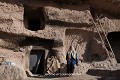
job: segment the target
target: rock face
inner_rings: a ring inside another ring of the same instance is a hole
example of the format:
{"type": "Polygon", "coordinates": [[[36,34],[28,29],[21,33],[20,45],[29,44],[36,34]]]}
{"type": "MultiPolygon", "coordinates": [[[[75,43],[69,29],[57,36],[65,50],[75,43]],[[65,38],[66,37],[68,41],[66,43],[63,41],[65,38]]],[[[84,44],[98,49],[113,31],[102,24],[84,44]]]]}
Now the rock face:
{"type": "Polygon", "coordinates": [[[111,68],[111,66],[115,65],[120,62],[119,56],[120,49],[119,45],[120,41],[120,38],[114,36],[120,36],[120,18],[119,20],[120,12],[120,5],[119,1],[115,0],[71,0],[67,1],[59,0],[50,0],[46,1],[40,0],[0,0],[0,56],[0,61],[2,57],[6,61],[12,62],[16,64],[15,67],[10,66],[0,65],[0,80],[23,80],[22,75],[23,76],[27,73],[28,77],[34,75],[39,74],[41,75],[48,72],[51,73],[67,73],[66,60],[66,54],[71,44],[75,49],[78,55],[78,59],[80,66],[75,66],[75,70],[74,73],[82,74],[86,74],[89,69],[101,68],[106,70],[111,68]],[[36,61],[35,64],[31,61],[36,61]]]}
{"type": "Polygon", "coordinates": [[[19,68],[12,66],[0,66],[0,71],[1,69],[0,74],[0,80],[23,80],[24,79],[26,75],[24,71],[19,68]]]}
{"type": "Polygon", "coordinates": [[[84,24],[90,24],[91,23],[90,20],[92,19],[89,9],[89,5],[84,5],[86,6],[83,5],[79,8],[83,8],[81,7],[85,6],[83,7],[87,9],[84,9],[84,11],[80,9],[77,11],[78,10],[73,10],[61,8],[59,9],[60,8],[51,7],[47,6],[49,7],[45,7],[45,10],[47,16],[48,14],[48,19],[54,21],[60,21],[66,23],[71,23],[75,24],[73,23],[84,24]],[[77,15],[74,15],[75,14],[77,15]]]}

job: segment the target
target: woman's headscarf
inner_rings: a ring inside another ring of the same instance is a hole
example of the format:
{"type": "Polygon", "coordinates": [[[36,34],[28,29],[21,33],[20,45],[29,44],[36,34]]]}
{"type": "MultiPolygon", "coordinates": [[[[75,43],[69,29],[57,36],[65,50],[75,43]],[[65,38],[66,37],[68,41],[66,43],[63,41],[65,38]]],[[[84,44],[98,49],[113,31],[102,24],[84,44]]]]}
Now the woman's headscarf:
{"type": "Polygon", "coordinates": [[[76,59],[77,55],[76,57],[76,52],[74,47],[72,46],[70,46],[68,53],[68,59],[71,59],[71,54],[73,58],[76,59]]]}

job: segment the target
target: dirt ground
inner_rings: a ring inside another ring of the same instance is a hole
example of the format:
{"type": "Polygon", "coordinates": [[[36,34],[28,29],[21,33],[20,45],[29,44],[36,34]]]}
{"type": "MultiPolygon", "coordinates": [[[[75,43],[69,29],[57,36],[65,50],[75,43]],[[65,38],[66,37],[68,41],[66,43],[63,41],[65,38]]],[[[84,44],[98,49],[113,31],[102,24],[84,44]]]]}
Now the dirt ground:
{"type": "Polygon", "coordinates": [[[33,78],[31,77],[30,79],[30,77],[24,80],[44,80],[42,79],[47,80],[98,80],[99,77],[95,76],[85,75],[78,75],[80,76],[76,75],[78,76],[73,75],[75,76],[62,77],[50,78],[33,78]]]}
{"type": "Polygon", "coordinates": [[[24,80],[119,80],[119,78],[109,76],[107,77],[102,78],[99,76],[84,75],[74,76],[76,75],[67,77],[63,77],[49,78],[33,78],[31,77],[30,79],[30,77],[24,80]]]}

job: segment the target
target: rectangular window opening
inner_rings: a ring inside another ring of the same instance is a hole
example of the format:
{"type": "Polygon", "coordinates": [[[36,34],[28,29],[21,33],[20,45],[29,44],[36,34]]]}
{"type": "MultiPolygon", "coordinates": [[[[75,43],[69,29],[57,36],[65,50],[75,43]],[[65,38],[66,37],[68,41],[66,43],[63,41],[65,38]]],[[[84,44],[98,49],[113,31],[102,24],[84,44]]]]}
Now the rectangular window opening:
{"type": "Polygon", "coordinates": [[[41,7],[36,8],[25,6],[24,9],[25,7],[24,12],[24,23],[26,28],[33,31],[43,30],[45,27],[45,17],[43,12],[43,8],[41,7]]]}

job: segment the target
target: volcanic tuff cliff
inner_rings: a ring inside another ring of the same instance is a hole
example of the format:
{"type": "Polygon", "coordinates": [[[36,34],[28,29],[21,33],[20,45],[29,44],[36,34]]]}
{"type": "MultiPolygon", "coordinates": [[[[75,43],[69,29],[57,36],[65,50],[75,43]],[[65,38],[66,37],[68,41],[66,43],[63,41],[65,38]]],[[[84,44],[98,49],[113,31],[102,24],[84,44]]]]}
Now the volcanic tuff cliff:
{"type": "MultiPolygon", "coordinates": [[[[13,80],[18,79],[16,80],[21,80],[26,77],[34,75],[34,71],[30,70],[32,58],[32,54],[38,51],[44,55],[41,65],[43,70],[39,71],[42,73],[66,73],[66,54],[70,46],[74,46],[78,54],[78,58],[80,66],[75,66],[75,73],[83,74],[90,73],[94,73],[96,68],[101,68],[95,73],[99,76],[104,76],[100,73],[105,73],[104,77],[106,76],[119,77],[118,75],[119,71],[117,66],[120,61],[120,53],[119,55],[120,49],[119,45],[120,43],[119,33],[120,29],[120,0],[0,0],[0,58],[4,58],[5,60],[16,64],[15,66],[11,65],[0,65],[1,72],[0,77],[1,80],[9,80],[9,79],[13,80]],[[110,73],[113,68],[115,69],[115,75],[110,73]],[[93,72],[89,71],[93,68],[93,72]],[[110,45],[112,47],[111,51],[110,45]],[[107,41],[108,38],[109,44],[107,41]]],[[[38,54],[35,55],[39,56],[38,54]]]]}

